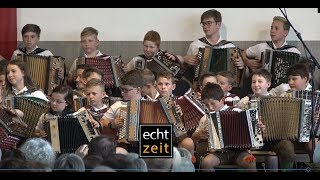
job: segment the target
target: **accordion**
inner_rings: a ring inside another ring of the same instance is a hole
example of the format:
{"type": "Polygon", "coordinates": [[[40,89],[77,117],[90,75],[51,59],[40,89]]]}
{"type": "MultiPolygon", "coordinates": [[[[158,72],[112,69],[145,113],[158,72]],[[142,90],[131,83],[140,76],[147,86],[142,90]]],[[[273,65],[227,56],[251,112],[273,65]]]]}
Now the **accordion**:
{"type": "Polygon", "coordinates": [[[182,78],[185,72],[185,69],[181,67],[182,66],[178,63],[167,58],[166,54],[165,56],[166,51],[162,51],[160,50],[155,54],[151,60],[146,60],[142,58],[137,60],[135,64],[135,67],[138,69],[143,69],[147,68],[149,69],[156,74],[163,71],[167,71],[174,75],[177,78],[182,78]]]}
{"type": "Polygon", "coordinates": [[[45,94],[51,94],[53,89],[59,85],[62,84],[62,81],[58,76],[59,69],[64,69],[65,64],[64,60],[66,60],[62,57],[58,56],[42,56],[38,55],[22,54],[18,54],[17,56],[17,60],[21,60],[23,61],[28,65],[30,72],[32,78],[39,87],[43,90],[45,94]]]}
{"type": "Polygon", "coordinates": [[[14,117],[4,109],[0,107],[0,149],[8,149],[17,148],[18,145],[25,140],[25,136],[27,129],[27,128],[24,122],[20,122],[14,119],[15,117],[14,117]]]}
{"type": "Polygon", "coordinates": [[[34,97],[14,96],[7,96],[5,100],[5,104],[10,107],[21,110],[24,114],[23,118],[22,119],[25,124],[29,127],[26,128],[24,136],[27,138],[33,137],[33,135],[34,131],[39,119],[42,114],[49,111],[50,107],[50,105],[45,101],[41,99],[34,97]]]}
{"type": "Polygon", "coordinates": [[[309,142],[310,134],[310,116],[308,111],[306,111],[307,106],[306,104],[306,100],[297,98],[283,97],[265,97],[258,100],[259,116],[262,116],[262,120],[266,127],[266,131],[264,139],[269,141],[286,139],[291,140],[297,140],[300,142],[309,142]]]}
{"type": "MultiPolygon", "coordinates": [[[[296,90],[289,92],[290,93],[292,97],[297,98],[304,99],[305,101],[305,114],[304,118],[308,119],[304,121],[308,122],[308,120],[311,124],[311,116],[314,115],[316,115],[313,117],[319,119],[320,105],[320,91],[318,90],[315,91],[313,96],[314,98],[314,111],[312,114],[312,108],[311,104],[312,96],[312,92],[309,90],[296,90]]],[[[319,123],[320,123],[318,119],[318,122],[314,122],[314,132],[317,136],[320,134],[319,123]]]]}
{"type": "Polygon", "coordinates": [[[207,111],[207,110],[200,100],[197,99],[196,94],[194,91],[191,91],[183,96],[179,97],[174,100],[181,108],[183,113],[183,118],[184,126],[187,131],[194,130],[196,129],[200,121],[200,119],[204,116],[207,111]]]}
{"type": "Polygon", "coordinates": [[[137,100],[133,100],[129,101],[127,107],[126,111],[122,111],[121,114],[122,118],[124,118],[124,125],[120,128],[119,133],[119,140],[124,139],[131,141],[139,141],[139,124],[150,124],[154,125],[159,124],[173,124],[173,132],[176,138],[180,138],[185,136],[187,132],[184,127],[183,123],[180,116],[176,113],[173,107],[173,99],[170,97],[164,97],[159,99],[159,101],[137,100]]]}
{"type": "Polygon", "coordinates": [[[105,82],[106,86],[110,88],[116,86],[114,87],[119,87],[120,85],[120,79],[124,73],[123,69],[122,71],[122,66],[123,62],[122,61],[121,56],[116,57],[112,56],[101,56],[99,57],[92,57],[88,58],[84,57],[80,57],[78,58],[76,63],[77,65],[82,64],[86,64],[94,66],[100,70],[103,74],[103,81],[105,82]]]}
{"type": "Polygon", "coordinates": [[[262,54],[262,64],[266,64],[265,67],[272,75],[271,82],[271,88],[273,88],[283,83],[287,83],[288,81],[287,71],[291,66],[299,61],[300,55],[296,53],[288,52],[279,50],[275,50],[267,49],[262,54]]]}
{"type": "Polygon", "coordinates": [[[199,50],[197,56],[200,60],[200,64],[196,66],[195,67],[195,76],[194,76],[196,81],[204,74],[208,72],[211,72],[216,73],[222,71],[229,71],[233,73],[236,81],[236,86],[240,88],[243,84],[244,74],[245,70],[239,70],[234,64],[234,63],[237,58],[239,53],[239,49],[237,48],[221,48],[223,49],[213,48],[208,46],[204,48],[199,48],[199,50]]]}
{"type": "Polygon", "coordinates": [[[259,148],[263,145],[263,141],[262,134],[258,126],[257,121],[257,109],[249,109],[247,110],[238,112],[236,111],[222,111],[209,113],[207,117],[208,119],[208,124],[209,136],[208,140],[209,146],[209,151],[214,151],[218,149],[225,148],[247,148],[245,149],[254,148],[259,148]]]}
{"type": "Polygon", "coordinates": [[[94,128],[89,121],[89,115],[87,111],[83,111],[75,115],[70,115],[58,117],[58,116],[46,119],[44,123],[44,131],[48,134],[47,139],[52,145],[55,152],[60,153],[74,153],[80,146],[84,144],[88,144],[91,140],[99,135],[98,131],[94,128]]]}

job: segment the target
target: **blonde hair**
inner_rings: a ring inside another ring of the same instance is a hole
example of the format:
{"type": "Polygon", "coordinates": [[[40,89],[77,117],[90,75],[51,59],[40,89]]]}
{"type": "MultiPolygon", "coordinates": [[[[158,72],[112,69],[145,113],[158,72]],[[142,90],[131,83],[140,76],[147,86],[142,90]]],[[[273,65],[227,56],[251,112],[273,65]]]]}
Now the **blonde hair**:
{"type": "Polygon", "coordinates": [[[288,21],[283,17],[279,16],[275,16],[273,19],[273,21],[278,21],[283,22],[283,26],[284,30],[288,30],[289,32],[290,28],[290,25],[288,21]]]}
{"type": "Polygon", "coordinates": [[[100,87],[102,92],[106,91],[105,90],[105,83],[101,80],[94,78],[90,80],[90,82],[89,80],[85,86],[86,90],[88,88],[90,88],[98,86],[100,87]]]}

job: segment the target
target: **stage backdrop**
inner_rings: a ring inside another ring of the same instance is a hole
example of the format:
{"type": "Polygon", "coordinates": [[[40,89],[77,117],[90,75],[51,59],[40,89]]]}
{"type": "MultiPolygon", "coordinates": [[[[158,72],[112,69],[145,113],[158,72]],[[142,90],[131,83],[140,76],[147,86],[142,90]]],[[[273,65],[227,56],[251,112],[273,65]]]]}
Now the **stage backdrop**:
{"type": "Polygon", "coordinates": [[[5,58],[9,60],[10,59],[13,52],[17,47],[17,13],[16,8],[0,8],[0,54],[5,58]]]}

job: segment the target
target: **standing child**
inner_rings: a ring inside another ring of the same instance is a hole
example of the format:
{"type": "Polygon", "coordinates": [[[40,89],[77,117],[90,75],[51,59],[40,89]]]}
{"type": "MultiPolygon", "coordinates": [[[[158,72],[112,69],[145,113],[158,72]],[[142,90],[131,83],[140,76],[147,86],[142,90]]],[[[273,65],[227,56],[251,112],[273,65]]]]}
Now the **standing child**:
{"type": "MultiPolygon", "coordinates": [[[[92,27],[85,27],[82,31],[80,35],[81,40],[80,43],[82,48],[84,52],[84,57],[95,57],[104,56],[104,54],[103,54],[97,49],[99,45],[98,32],[99,31],[92,27]]],[[[71,83],[74,78],[75,70],[76,72],[77,59],[75,59],[71,66],[69,70],[68,79],[67,83],[71,83]]]]}
{"type": "MultiPolygon", "coordinates": [[[[180,68],[183,68],[181,62],[183,58],[180,56],[169,53],[160,49],[161,39],[160,35],[157,31],[151,30],[146,33],[143,40],[143,54],[133,58],[124,68],[125,72],[134,69],[149,68],[154,74],[156,74],[160,72],[162,68],[158,68],[160,67],[154,65],[154,61],[156,61],[152,58],[158,54],[156,53],[165,52],[165,55],[170,61],[179,63],[180,64],[180,68]],[[141,66],[142,64],[146,65],[142,68],[141,66]]],[[[189,88],[189,84],[184,80],[180,79],[177,81],[178,87],[178,88],[174,90],[174,94],[178,96],[180,96],[186,93],[190,87],[189,88]]]]}
{"type": "Polygon", "coordinates": [[[53,54],[48,50],[39,48],[37,45],[40,39],[40,36],[41,30],[39,26],[35,24],[26,24],[22,29],[22,31],[21,31],[24,47],[16,50],[13,53],[11,60],[13,60],[16,58],[17,54],[31,54],[45,56],[53,56],[53,54]]]}
{"type": "MultiPolygon", "coordinates": [[[[24,47],[16,50],[13,53],[11,60],[14,60],[18,54],[27,54],[45,56],[53,56],[53,55],[50,50],[39,48],[37,45],[40,39],[40,36],[41,30],[39,26],[35,24],[26,24],[22,29],[22,31],[21,31],[24,47]]],[[[66,68],[64,65],[64,69],[59,69],[58,76],[61,80],[63,80],[65,75],[66,68]]]]}

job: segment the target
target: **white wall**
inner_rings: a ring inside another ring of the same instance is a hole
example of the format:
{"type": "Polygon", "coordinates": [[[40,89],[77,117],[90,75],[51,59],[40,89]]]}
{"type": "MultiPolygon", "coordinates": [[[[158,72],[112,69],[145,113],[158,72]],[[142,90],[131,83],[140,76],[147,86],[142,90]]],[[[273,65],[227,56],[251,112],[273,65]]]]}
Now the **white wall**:
{"type": "MultiPolygon", "coordinates": [[[[163,41],[191,41],[203,36],[202,29],[199,24],[201,14],[206,10],[211,8],[113,8],[80,8],[76,9],[66,8],[18,8],[18,40],[21,41],[21,30],[24,25],[28,23],[36,23],[42,28],[41,41],[79,41],[81,30],[88,25],[94,27],[100,31],[99,37],[101,41],[142,41],[144,34],[151,29],[159,32],[163,41]]],[[[269,40],[269,31],[273,16],[279,15],[283,16],[278,8],[258,8],[254,9],[248,8],[216,8],[222,13],[223,21],[223,27],[221,31],[222,36],[228,40],[233,41],[258,41],[269,40]]],[[[315,41],[320,40],[320,15],[317,8],[286,8],[289,19],[293,25],[301,34],[304,40],[311,40],[315,41]]],[[[299,41],[292,29],[287,40],[299,41]]]]}

